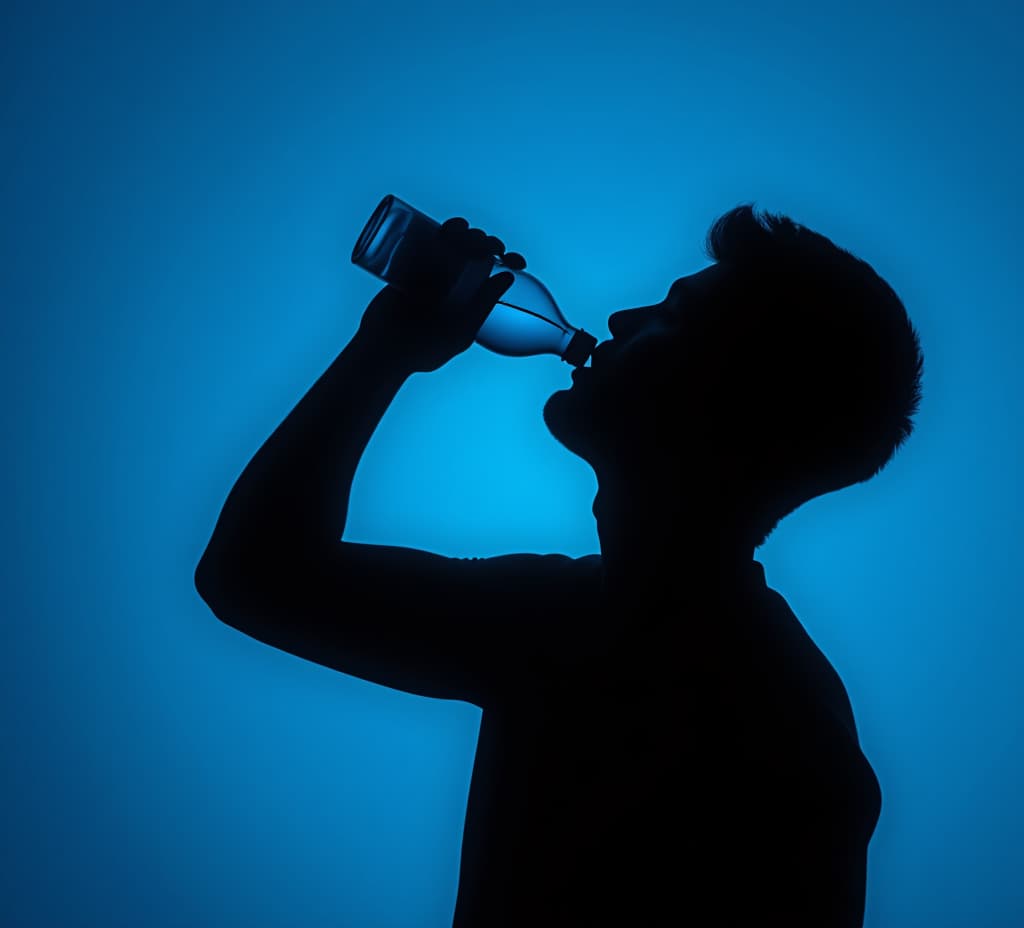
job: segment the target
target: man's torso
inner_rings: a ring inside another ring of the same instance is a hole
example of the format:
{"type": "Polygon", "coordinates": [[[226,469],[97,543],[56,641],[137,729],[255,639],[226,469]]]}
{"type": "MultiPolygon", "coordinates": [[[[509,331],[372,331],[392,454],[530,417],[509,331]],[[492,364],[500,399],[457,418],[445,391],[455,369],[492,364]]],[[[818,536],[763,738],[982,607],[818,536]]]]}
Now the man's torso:
{"type": "Polygon", "coordinates": [[[630,616],[606,651],[544,674],[526,674],[514,691],[484,710],[466,821],[456,925],[621,925],[700,924],[716,914],[787,910],[793,919],[829,903],[854,911],[843,924],[858,924],[864,889],[859,870],[866,845],[879,811],[878,783],[857,744],[852,712],[839,677],[777,594],[765,588],[759,564],[749,594],[726,603],[702,597],[688,605],[704,616],[658,616],[664,634],[624,634],[645,624],[642,616],[630,616]],[[701,621],[722,631],[719,637],[686,633],[701,621]]]}

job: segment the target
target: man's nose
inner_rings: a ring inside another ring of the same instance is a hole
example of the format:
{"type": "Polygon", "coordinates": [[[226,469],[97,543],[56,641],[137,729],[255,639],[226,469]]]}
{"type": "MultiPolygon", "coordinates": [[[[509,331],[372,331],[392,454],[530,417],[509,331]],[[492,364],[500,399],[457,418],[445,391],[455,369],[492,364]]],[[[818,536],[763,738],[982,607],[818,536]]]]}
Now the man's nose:
{"type": "Polygon", "coordinates": [[[648,307],[623,310],[611,314],[608,320],[608,328],[613,338],[626,338],[633,334],[640,328],[651,311],[648,307]]]}

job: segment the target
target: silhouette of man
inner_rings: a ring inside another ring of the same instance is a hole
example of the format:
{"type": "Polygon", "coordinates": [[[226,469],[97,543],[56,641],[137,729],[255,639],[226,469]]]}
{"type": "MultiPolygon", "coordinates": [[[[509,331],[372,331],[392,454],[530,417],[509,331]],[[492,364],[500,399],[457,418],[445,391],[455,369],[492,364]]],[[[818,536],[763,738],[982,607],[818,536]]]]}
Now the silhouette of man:
{"type": "MultiPolygon", "coordinates": [[[[711,266],[676,281],[661,302],[612,314],[609,338],[543,409],[552,436],[594,468],[599,488],[593,505],[601,554],[578,558],[529,554],[462,560],[410,549],[342,542],[352,477],[372,431],[411,374],[435,370],[465,349],[512,277],[498,274],[459,308],[385,287],[371,302],[353,339],[252,459],[231,492],[195,576],[197,589],[219,619],[261,641],[345,673],[415,694],[470,701],[484,710],[467,809],[455,921],[457,928],[503,926],[862,926],[868,845],[880,812],[880,787],[859,745],[851,704],[839,677],[752,556],[781,518],[811,498],[873,477],[909,435],[920,398],[920,341],[898,297],[870,266],[787,217],[758,213],[748,204],[716,220],[705,240],[711,266]]],[[[468,257],[504,253],[504,243],[454,218],[439,233],[468,257]]]]}

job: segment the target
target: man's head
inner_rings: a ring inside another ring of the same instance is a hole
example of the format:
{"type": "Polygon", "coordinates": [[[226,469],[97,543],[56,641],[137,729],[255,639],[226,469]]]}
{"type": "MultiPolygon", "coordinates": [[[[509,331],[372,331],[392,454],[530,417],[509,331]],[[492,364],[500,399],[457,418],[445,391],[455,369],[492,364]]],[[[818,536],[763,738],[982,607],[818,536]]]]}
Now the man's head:
{"type": "Polygon", "coordinates": [[[910,434],[921,397],[922,358],[919,339],[899,298],[870,266],[828,240],[782,216],[756,213],[749,204],[730,211],[713,223],[705,242],[712,266],[675,282],[661,303],[613,313],[608,322],[612,338],[596,347],[590,368],[575,372],[573,388],[553,394],[545,407],[545,420],[555,437],[594,466],[599,478],[608,473],[632,482],[678,474],[678,493],[709,496],[721,512],[733,506],[755,546],[761,544],[781,518],[813,497],[868,479],[881,471],[910,434]]]}

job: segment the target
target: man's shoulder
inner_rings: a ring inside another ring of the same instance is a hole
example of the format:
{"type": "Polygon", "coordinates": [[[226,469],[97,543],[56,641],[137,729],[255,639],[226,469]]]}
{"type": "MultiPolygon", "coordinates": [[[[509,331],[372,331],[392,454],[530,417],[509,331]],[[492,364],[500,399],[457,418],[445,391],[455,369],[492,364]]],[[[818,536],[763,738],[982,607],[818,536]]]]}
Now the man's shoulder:
{"type": "Polygon", "coordinates": [[[486,557],[454,558],[449,560],[450,568],[469,581],[496,591],[505,591],[510,602],[534,601],[540,606],[563,607],[575,604],[585,609],[593,607],[601,588],[602,563],[600,554],[576,556],[559,553],[511,553],[486,557]]]}
{"type": "Polygon", "coordinates": [[[600,595],[602,571],[602,561],[599,553],[575,557],[558,553],[510,555],[503,559],[503,566],[508,568],[508,575],[511,582],[521,589],[533,588],[536,592],[556,598],[565,605],[576,605],[583,614],[594,608],[600,595]]]}
{"type": "Polygon", "coordinates": [[[470,562],[485,566],[497,571],[507,571],[511,575],[526,577],[530,575],[553,577],[577,578],[581,580],[597,580],[600,576],[602,560],[600,554],[573,556],[561,553],[515,553],[486,557],[478,557],[463,559],[470,562]]]}

